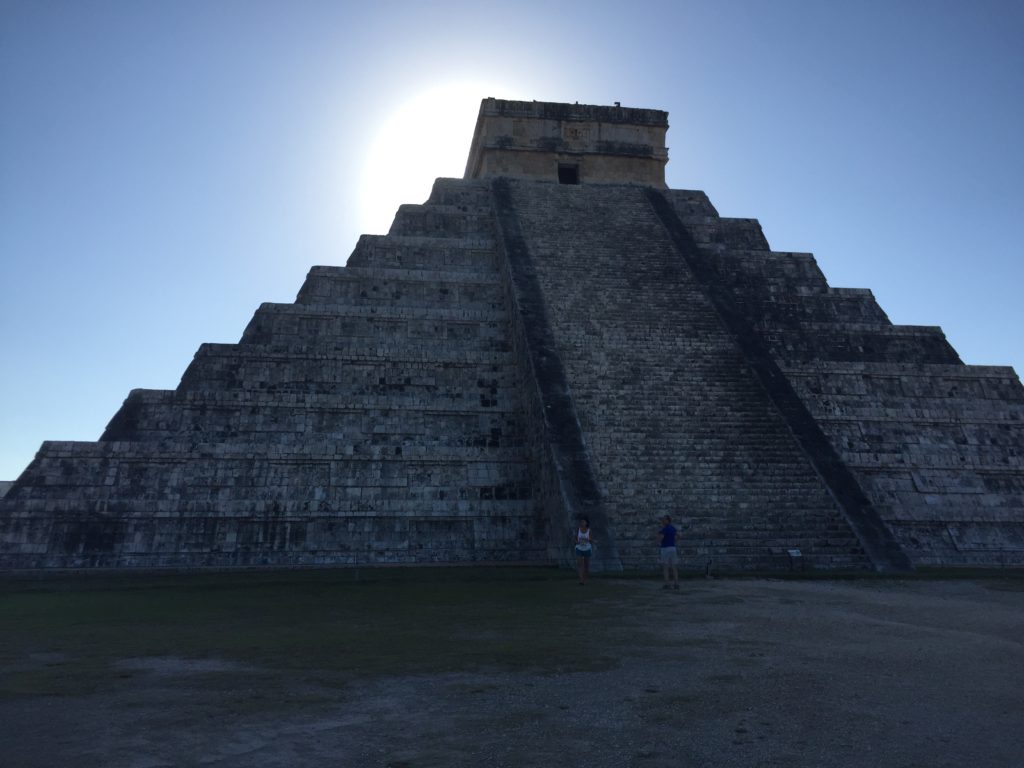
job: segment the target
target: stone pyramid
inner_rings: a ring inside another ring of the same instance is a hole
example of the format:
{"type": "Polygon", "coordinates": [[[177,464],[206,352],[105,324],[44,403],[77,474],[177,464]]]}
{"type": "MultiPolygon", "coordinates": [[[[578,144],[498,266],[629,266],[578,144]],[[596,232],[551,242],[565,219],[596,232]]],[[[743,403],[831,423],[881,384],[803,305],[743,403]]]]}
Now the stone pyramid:
{"type": "Polygon", "coordinates": [[[918,566],[1024,566],[1024,388],[1011,368],[964,366],[938,327],[894,326],[867,290],[831,288],[809,254],[773,252],[755,220],[720,218],[704,193],[665,188],[667,113],[654,110],[485,99],[482,104],[464,179],[438,179],[426,204],[401,206],[387,236],[362,236],[345,267],[313,267],[293,304],[262,304],[236,345],[204,344],[174,391],[133,390],[98,442],[47,442],[0,502],[0,566],[7,568],[269,566],[496,562],[545,564],[567,561],[575,517],[589,515],[597,537],[596,566],[611,570],[651,566],[657,517],[667,512],[682,521],[682,560],[690,567],[732,570],[789,568],[794,549],[808,567],[898,570],[918,566]]]}

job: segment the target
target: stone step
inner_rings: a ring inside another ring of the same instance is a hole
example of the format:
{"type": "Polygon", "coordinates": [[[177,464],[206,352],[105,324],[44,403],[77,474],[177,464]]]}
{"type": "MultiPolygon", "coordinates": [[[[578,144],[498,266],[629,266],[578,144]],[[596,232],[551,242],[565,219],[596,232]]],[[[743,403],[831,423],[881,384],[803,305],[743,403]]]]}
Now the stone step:
{"type": "Polygon", "coordinates": [[[742,249],[716,250],[705,248],[704,253],[708,262],[726,284],[747,292],[753,292],[759,287],[766,293],[798,295],[826,295],[832,290],[812,253],[747,250],[742,249]]]}
{"type": "Polygon", "coordinates": [[[803,328],[810,324],[853,326],[890,326],[889,319],[871,295],[836,293],[831,291],[825,294],[790,294],[783,299],[754,294],[748,300],[748,294],[736,300],[749,305],[747,310],[751,316],[759,318],[754,326],[763,333],[770,333],[777,329],[803,328]]]}
{"type": "Polygon", "coordinates": [[[204,358],[187,372],[180,388],[186,391],[204,391],[228,389],[279,394],[309,394],[334,395],[336,404],[351,407],[372,407],[391,408],[419,406],[439,410],[461,410],[452,402],[478,403],[483,408],[509,408],[518,403],[517,372],[509,365],[484,367],[472,364],[421,365],[414,363],[391,366],[373,362],[359,363],[346,359],[324,360],[221,356],[204,358]]]}
{"type": "MultiPolygon", "coordinates": [[[[486,484],[466,486],[456,477],[432,486],[411,486],[401,482],[404,478],[346,486],[313,485],[307,488],[298,488],[292,484],[255,483],[243,486],[226,485],[218,480],[200,481],[183,492],[161,483],[153,488],[154,493],[143,494],[138,484],[116,482],[106,485],[76,485],[76,495],[69,497],[66,485],[37,485],[18,495],[17,515],[30,519],[37,514],[63,515],[90,513],[106,516],[141,517],[230,517],[262,514],[273,511],[278,518],[321,516],[336,518],[367,516],[373,514],[402,514],[410,516],[469,517],[492,514],[496,515],[537,514],[529,484],[520,476],[509,472],[486,484]]],[[[152,482],[142,467],[132,466],[131,473],[141,481],[152,482]]],[[[152,475],[163,478],[169,468],[161,466],[152,475]]]]}
{"type": "Polygon", "coordinates": [[[646,469],[642,464],[602,473],[602,485],[615,492],[623,504],[640,504],[640,499],[635,488],[655,481],[658,476],[672,472],[674,478],[658,488],[658,493],[649,493],[654,503],[662,504],[676,501],[704,505],[724,506],[728,508],[765,510],[769,507],[803,509],[810,502],[819,503],[825,498],[823,489],[807,483],[787,485],[783,471],[768,473],[755,467],[743,468],[726,465],[718,466],[708,463],[699,468],[677,469],[666,463],[655,469],[646,469]],[[705,483],[704,478],[717,474],[734,476],[731,483],[705,483]]]}
{"type": "MultiPolygon", "coordinates": [[[[459,414],[476,417],[492,416],[499,417],[520,412],[508,388],[498,388],[496,392],[486,387],[472,394],[463,390],[451,390],[443,389],[421,393],[416,391],[404,392],[389,392],[383,387],[377,390],[368,389],[364,392],[354,392],[340,393],[323,383],[310,382],[303,385],[273,385],[261,388],[236,390],[244,393],[269,397],[321,397],[330,398],[325,408],[364,413],[368,415],[413,414],[420,413],[459,414]]],[[[257,406],[247,406],[242,399],[238,407],[250,409],[257,406]]],[[[187,390],[191,393],[201,394],[214,389],[209,390],[187,390]]],[[[161,418],[160,412],[146,418],[161,418]]]]}
{"type": "MultiPolygon", "coordinates": [[[[110,520],[155,517],[177,519],[249,517],[272,514],[277,521],[314,519],[318,517],[340,520],[379,515],[449,518],[536,516],[536,507],[530,496],[530,487],[522,478],[508,474],[487,485],[466,486],[459,483],[458,478],[432,486],[407,486],[394,479],[391,485],[381,482],[343,487],[320,485],[298,488],[291,484],[275,485],[271,483],[233,486],[217,482],[199,482],[184,492],[161,483],[154,487],[154,493],[141,494],[139,484],[115,483],[103,486],[76,485],[76,495],[68,497],[67,486],[35,486],[19,496],[16,516],[29,519],[42,514],[59,516],[94,515],[110,520]]],[[[139,481],[152,482],[142,467],[134,466],[130,470],[139,481]]],[[[163,478],[169,468],[161,467],[153,475],[163,478]]]]}
{"type": "Polygon", "coordinates": [[[433,205],[407,205],[400,205],[388,235],[446,238],[476,238],[493,237],[495,233],[493,219],[489,214],[462,210],[460,206],[433,205]]]}
{"type": "Polygon", "coordinates": [[[168,397],[147,400],[139,398],[129,404],[120,420],[110,425],[104,435],[104,440],[148,440],[171,439],[182,434],[201,434],[207,440],[242,441],[244,435],[256,443],[330,438],[360,447],[372,445],[478,445],[482,446],[521,445],[524,440],[516,411],[490,408],[476,412],[459,411],[453,412],[408,408],[371,409],[359,408],[284,406],[279,404],[260,406],[238,403],[177,402],[172,391],[168,397]]]}
{"type": "Polygon", "coordinates": [[[433,185],[428,204],[454,207],[460,210],[465,210],[480,214],[490,215],[492,211],[492,205],[490,185],[487,181],[476,181],[463,179],[443,178],[437,178],[433,185]]]}
{"type": "Polygon", "coordinates": [[[850,450],[842,450],[842,459],[854,468],[882,468],[894,466],[904,466],[922,470],[1003,469],[1024,468],[1024,453],[1017,447],[963,446],[958,448],[953,446],[916,446],[908,443],[889,453],[881,451],[861,452],[850,450]]]}
{"type": "Polygon", "coordinates": [[[959,494],[953,493],[933,494],[926,500],[914,493],[896,494],[884,501],[879,502],[879,508],[886,520],[892,523],[933,523],[943,526],[986,523],[992,525],[1021,522],[1024,506],[1021,500],[1021,492],[996,494],[990,498],[987,494],[985,506],[978,506],[978,494],[959,494]]]}
{"type": "Polygon", "coordinates": [[[449,446],[435,452],[424,447],[410,446],[398,460],[388,455],[362,457],[349,454],[345,445],[327,438],[318,438],[292,444],[269,444],[265,446],[255,446],[250,442],[203,441],[200,435],[190,439],[179,438],[167,441],[139,443],[127,441],[44,441],[38,455],[48,460],[74,459],[102,461],[128,460],[181,461],[183,457],[191,457],[196,460],[215,459],[281,461],[294,460],[300,466],[311,461],[332,461],[359,462],[390,461],[434,463],[462,462],[519,463],[524,455],[522,448],[502,447],[469,447],[449,446]]]}
{"type": "Polygon", "coordinates": [[[332,316],[355,319],[359,318],[383,322],[394,321],[482,322],[499,322],[505,324],[510,320],[507,308],[493,309],[467,309],[446,306],[438,307],[407,307],[394,305],[380,306],[355,305],[336,303],[319,304],[315,303],[268,303],[261,304],[259,311],[263,311],[300,316],[332,316]]]}
{"type": "Polygon", "coordinates": [[[328,293],[317,289],[325,287],[330,288],[338,283],[375,281],[394,282],[410,282],[449,283],[455,285],[500,284],[500,275],[496,269],[455,270],[421,267],[396,267],[388,265],[379,265],[371,264],[321,268],[310,272],[300,294],[309,294],[328,293]]]}
{"type": "Polygon", "coordinates": [[[108,486],[83,486],[80,494],[69,498],[64,487],[53,487],[48,497],[45,488],[33,488],[33,497],[19,498],[15,517],[31,519],[39,515],[51,515],[64,518],[80,515],[97,515],[110,519],[163,518],[176,519],[255,517],[273,513],[275,521],[307,521],[322,518],[338,522],[381,515],[443,519],[486,517],[504,518],[532,516],[536,524],[536,504],[529,498],[514,498],[529,489],[501,484],[473,490],[465,499],[457,495],[468,490],[456,485],[417,490],[420,495],[409,495],[405,487],[357,486],[323,492],[318,488],[310,489],[308,495],[296,497],[293,486],[267,486],[236,488],[217,486],[196,486],[185,499],[165,492],[162,499],[140,498],[137,489],[108,486]],[[510,498],[494,498],[495,493],[510,498]]]}
{"type": "Polygon", "coordinates": [[[924,326],[898,326],[863,324],[804,323],[799,329],[774,328],[765,332],[765,338],[773,354],[782,359],[787,365],[798,364],[808,361],[828,362],[832,361],[883,362],[922,364],[956,364],[960,359],[949,344],[940,328],[924,326]]]}
{"type": "Polygon", "coordinates": [[[516,389],[483,386],[472,392],[462,388],[441,388],[422,391],[413,390],[405,391],[383,387],[350,388],[346,391],[339,392],[340,386],[327,382],[304,382],[287,382],[265,385],[254,382],[246,392],[270,395],[331,395],[333,408],[364,412],[368,414],[393,412],[400,413],[429,412],[472,415],[507,414],[517,413],[516,389]]]}
{"type": "Polygon", "coordinates": [[[688,217],[680,216],[698,246],[714,251],[749,250],[768,252],[770,247],[763,234],[760,224],[757,219],[713,217],[704,215],[692,216],[687,206],[682,206],[688,217]]]}
{"type": "Polygon", "coordinates": [[[504,293],[497,275],[487,272],[444,272],[433,270],[409,270],[373,267],[340,267],[338,272],[330,274],[321,272],[310,276],[299,294],[299,304],[327,304],[336,303],[352,306],[372,305],[378,307],[398,306],[476,310],[490,308],[504,310],[504,293]]]}
{"type": "MultiPolygon", "coordinates": [[[[856,552],[861,550],[848,528],[806,530],[807,518],[791,520],[789,527],[782,522],[757,526],[749,525],[743,526],[727,519],[708,519],[701,517],[688,518],[681,531],[678,541],[684,546],[731,546],[737,548],[747,547],[755,549],[792,547],[804,549],[834,549],[846,552],[856,552]]],[[[650,534],[651,527],[630,532],[632,538],[639,538],[638,534],[645,530],[650,534]]]]}
{"type": "Polygon", "coordinates": [[[1024,409],[1021,409],[1021,419],[1002,422],[973,423],[956,420],[936,424],[904,422],[880,419],[848,422],[852,429],[844,429],[837,433],[841,438],[843,450],[860,451],[885,451],[902,450],[902,446],[913,444],[925,446],[957,446],[965,450],[976,447],[1020,449],[1024,436],[1024,409]]]}
{"type": "Polygon", "coordinates": [[[882,401],[863,395],[812,394],[802,390],[797,390],[804,396],[805,402],[817,418],[825,422],[839,422],[862,424],[861,432],[871,433],[879,425],[892,424],[895,431],[911,431],[915,429],[909,425],[926,424],[943,425],[956,424],[995,425],[1024,423],[1024,403],[966,398],[918,397],[902,395],[891,395],[882,401]]]}
{"type": "MultiPolygon", "coordinates": [[[[354,406],[348,403],[349,397],[334,392],[320,393],[270,393],[259,390],[140,390],[131,391],[128,400],[136,407],[180,407],[207,410],[222,408],[227,409],[262,410],[279,408],[297,411],[314,412],[318,411],[359,414],[375,419],[377,415],[387,418],[393,413],[407,414],[410,419],[425,418],[432,414],[443,416],[450,414],[463,414],[467,410],[464,406],[454,408],[435,406],[425,399],[411,400],[399,408],[392,406],[393,395],[379,395],[376,406],[364,405],[364,401],[371,402],[373,398],[360,398],[360,403],[354,406]]],[[[500,416],[504,403],[477,416],[482,421],[500,416]]]]}
{"type": "MultiPolygon", "coordinates": [[[[809,510],[808,514],[796,514],[759,517],[718,515],[702,510],[696,510],[681,517],[673,515],[674,524],[680,531],[680,541],[715,545],[729,541],[740,545],[745,542],[753,546],[781,546],[788,542],[808,544],[812,542],[845,549],[857,546],[848,526],[844,524],[815,526],[812,531],[807,528],[808,522],[814,522],[815,510],[809,510]]],[[[616,530],[636,535],[646,531],[653,540],[652,530],[657,531],[658,525],[649,524],[641,527],[618,525],[616,530]]]]}
{"type": "Polygon", "coordinates": [[[422,563],[546,562],[547,548],[543,531],[537,532],[534,513],[494,514],[489,510],[507,506],[511,502],[492,502],[487,512],[468,515],[409,515],[407,511],[338,518],[329,514],[282,519],[278,509],[246,510],[234,517],[214,516],[141,517],[92,523],[88,528],[80,520],[55,518],[49,525],[33,529],[22,555],[10,555],[13,567],[165,567],[234,566],[293,567],[297,565],[386,565],[422,563]],[[106,549],[96,549],[101,539],[106,549]]]}
{"type": "MultiPolygon", "coordinates": [[[[464,448],[449,446],[411,446],[401,456],[387,450],[363,456],[352,452],[351,444],[322,444],[317,451],[313,440],[293,445],[226,443],[187,445],[172,441],[157,443],[45,443],[35,461],[9,493],[23,515],[32,512],[23,505],[28,499],[62,501],[69,509],[96,501],[121,503],[138,510],[160,509],[170,513],[183,502],[240,503],[270,499],[299,505],[320,500],[340,509],[358,505],[372,507],[379,502],[435,501],[444,508],[443,502],[529,499],[532,491],[530,462],[522,448],[464,448]]],[[[217,513],[217,507],[210,507],[205,513],[217,513]]]]}
{"type": "Polygon", "coordinates": [[[404,364],[422,364],[425,369],[432,366],[441,369],[500,367],[512,365],[508,351],[465,349],[442,343],[383,343],[357,339],[349,339],[345,341],[318,345],[306,344],[292,344],[244,345],[203,343],[194,357],[193,366],[205,360],[229,360],[239,364],[255,362],[320,366],[326,371],[320,376],[329,377],[346,366],[394,366],[397,370],[404,364]]]}
{"type": "Polygon", "coordinates": [[[698,190],[668,189],[665,193],[672,203],[677,213],[685,223],[702,223],[713,224],[720,216],[705,192],[698,190]]]}
{"type": "Polygon", "coordinates": [[[285,343],[292,338],[319,344],[348,339],[372,340],[383,343],[420,343],[424,341],[485,349],[507,347],[508,321],[505,311],[492,309],[470,310],[364,306],[326,305],[262,304],[241,337],[241,344],[264,344],[285,343]]]}
{"type": "MultiPolygon", "coordinates": [[[[1024,475],[1009,467],[985,468],[952,467],[936,469],[889,466],[864,470],[860,475],[869,481],[874,497],[881,500],[893,499],[895,493],[912,493],[937,494],[954,492],[976,494],[977,498],[970,506],[977,511],[989,502],[982,495],[993,494],[1000,496],[1004,494],[1014,495],[1024,503],[1024,475]]],[[[995,506],[1001,505],[1002,501],[994,501],[995,506]]]]}
{"type": "Polygon", "coordinates": [[[841,361],[816,361],[799,365],[787,364],[783,367],[787,376],[794,384],[815,394],[831,394],[853,396],[863,395],[883,400],[895,396],[950,398],[961,397],[1015,403],[1024,401],[1024,388],[1012,368],[955,364],[936,364],[920,365],[897,362],[878,363],[841,361]]]}
{"type": "MultiPolygon", "coordinates": [[[[495,240],[492,236],[459,239],[390,235],[362,235],[347,262],[347,267],[363,267],[372,266],[403,269],[429,269],[448,272],[492,272],[497,269],[498,259],[495,240]]],[[[333,268],[314,267],[310,275],[333,268]]],[[[302,300],[301,290],[298,299],[302,300]]]]}
{"type": "Polygon", "coordinates": [[[798,459],[794,454],[778,455],[775,460],[760,457],[755,446],[749,449],[741,448],[731,453],[724,451],[687,453],[685,448],[674,454],[645,454],[639,451],[632,451],[624,453],[621,461],[609,467],[607,471],[610,482],[616,478],[625,477],[655,477],[664,470],[671,470],[680,477],[683,484],[692,483],[700,474],[727,473],[738,482],[756,474],[764,482],[773,482],[784,477],[792,468],[800,466],[798,459]]]}
{"type": "Polygon", "coordinates": [[[447,384],[443,379],[432,385],[373,384],[372,379],[340,376],[318,379],[284,376],[273,376],[270,382],[231,378],[228,372],[207,371],[199,384],[189,383],[188,391],[209,391],[223,386],[246,391],[274,394],[332,394],[334,406],[340,408],[386,411],[422,410],[455,413],[464,411],[472,413],[487,411],[503,413],[516,411],[517,388],[512,385],[499,385],[487,380],[474,382],[460,381],[447,384]]]}

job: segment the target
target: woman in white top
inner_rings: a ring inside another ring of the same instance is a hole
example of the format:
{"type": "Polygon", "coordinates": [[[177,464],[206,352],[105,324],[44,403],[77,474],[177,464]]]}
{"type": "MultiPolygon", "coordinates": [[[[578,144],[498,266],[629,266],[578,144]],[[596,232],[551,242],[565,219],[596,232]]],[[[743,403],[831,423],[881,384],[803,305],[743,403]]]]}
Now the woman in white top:
{"type": "Polygon", "coordinates": [[[575,551],[579,576],[579,585],[583,586],[586,584],[589,568],[589,562],[592,552],[592,547],[594,540],[589,524],[589,518],[581,516],[579,519],[579,525],[575,535],[575,551]]]}

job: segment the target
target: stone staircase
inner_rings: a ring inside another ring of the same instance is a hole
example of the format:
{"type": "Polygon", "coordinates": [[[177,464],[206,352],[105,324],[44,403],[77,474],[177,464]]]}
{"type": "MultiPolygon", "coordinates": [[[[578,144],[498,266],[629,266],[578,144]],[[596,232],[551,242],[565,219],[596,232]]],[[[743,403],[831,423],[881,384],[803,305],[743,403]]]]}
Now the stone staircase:
{"type": "Polygon", "coordinates": [[[829,494],[713,308],[671,243],[640,189],[627,186],[575,186],[510,181],[511,204],[546,301],[546,311],[600,489],[610,531],[623,566],[646,566],[654,560],[657,518],[665,512],[682,521],[682,554],[687,567],[738,569],[788,567],[787,549],[799,548],[808,562],[817,567],[868,567],[869,561],[829,494]]]}
{"type": "Polygon", "coordinates": [[[854,474],[902,548],[917,565],[1024,565],[1024,389],[1012,368],[963,365],[939,328],[892,325],[868,290],[830,288],[811,255],[771,251],[755,220],[720,218],[702,192],[674,191],[668,193],[679,216],[694,235],[709,265],[763,341],[842,460],[854,474]]]}
{"type": "Polygon", "coordinates": [[[98,443],[47,442],[3,502],[3,564],[16,567],[373,564],[424,562],[535,561],[547,558],[548,534],[532,498],[532,458],[524,445],[518,372],[509,347],[509,310],[497,263],[488,192],[485,187],[440,182],[427,205],[402,207],[388,236],[362,238],[346,267],[313,267],[294,304],[263,304],[237,344],[203,344],[174,391],[133,390],[98,443]]]}

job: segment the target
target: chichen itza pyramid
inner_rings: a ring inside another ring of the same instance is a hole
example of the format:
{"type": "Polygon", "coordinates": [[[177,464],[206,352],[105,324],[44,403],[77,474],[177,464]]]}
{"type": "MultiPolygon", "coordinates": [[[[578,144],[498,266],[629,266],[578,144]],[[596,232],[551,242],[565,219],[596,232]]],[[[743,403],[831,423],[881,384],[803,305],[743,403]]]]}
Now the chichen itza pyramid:
{"type": "Polygon", "coordinates": [[[792,549],[811,567],[898,570],[916,566],[1024,566],[1024,388],[1011,368],[965,366],[937,327],[893,326],[868,290],[830,287],[810,254],[771,251],[756,220],[721,218],[703,192],[665,188],[667,112],[646,109],[495,100],[483,100],[464,179],[438,179],[426,204],[401,206],[387,236],[363,236],[345,267],[313,267],[293,304],[262,304],[237,344],[202,344],[175,391],[133,390],[97,442],[46,442],[0,503],[0,568],[349,565],[490,562],[552,564],[569,558],[569,530],[576,515],[589,514],[599,541],[595,564],[606,569],[646,567],[653,561],[655,518],[668,511],[683,520],[682,558],[690,568],[767,569],[787,567],[792,549]]]}

